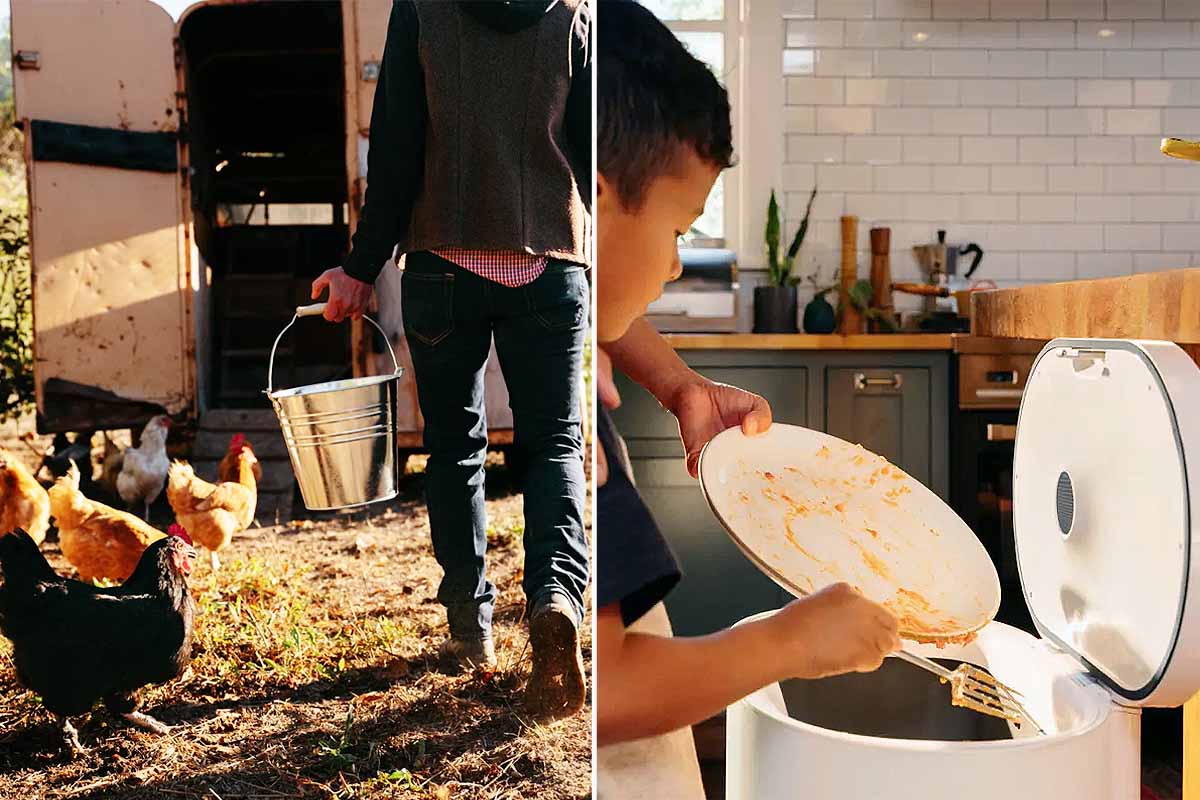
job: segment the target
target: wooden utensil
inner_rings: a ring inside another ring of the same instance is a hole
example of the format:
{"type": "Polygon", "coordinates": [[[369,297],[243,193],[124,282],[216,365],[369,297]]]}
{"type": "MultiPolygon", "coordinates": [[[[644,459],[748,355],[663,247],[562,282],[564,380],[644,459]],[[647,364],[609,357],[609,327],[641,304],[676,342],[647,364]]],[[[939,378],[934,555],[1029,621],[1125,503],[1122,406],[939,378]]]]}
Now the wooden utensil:
{"type": "Polygon", "coordinates": [[[857,281],[857,216],[841,216],[841,246],[842,250],[841,275],[842,315],[839,332],[844,335],[863,333],[863,317],[860,311],[851,301],[850,290],[857,281]]]}
{"type": "MultiPolygon", "coordinates": [[[[890,271],[890,228],[871,228],[870,239],[872,255],[870,279],[872,287],[872,306],[888,317],[893,317],[893,306],[890,271]]],[[[880,326],[874,319],[868,322],[873,333],[880,326]]]]}

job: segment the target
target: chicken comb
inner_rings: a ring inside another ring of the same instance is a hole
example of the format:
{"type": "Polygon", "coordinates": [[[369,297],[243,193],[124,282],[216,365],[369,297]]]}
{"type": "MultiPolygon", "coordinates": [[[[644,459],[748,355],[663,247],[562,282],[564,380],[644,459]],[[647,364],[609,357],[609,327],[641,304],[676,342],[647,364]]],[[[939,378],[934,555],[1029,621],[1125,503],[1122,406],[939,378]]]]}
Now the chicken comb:
{"type": "Polygon", "coordinates": [[[230,443],[230,451],[239,450],[246,442],[246,436],[242,433],[235,433],[232,437],[230,443]]]}
{"type": "Polygon", "coordinates": [[[194,544],[190,536],[184,527],[177,523],[172,523],[168,529],[168,534],[182,539],[189,545],[194,544]]]}

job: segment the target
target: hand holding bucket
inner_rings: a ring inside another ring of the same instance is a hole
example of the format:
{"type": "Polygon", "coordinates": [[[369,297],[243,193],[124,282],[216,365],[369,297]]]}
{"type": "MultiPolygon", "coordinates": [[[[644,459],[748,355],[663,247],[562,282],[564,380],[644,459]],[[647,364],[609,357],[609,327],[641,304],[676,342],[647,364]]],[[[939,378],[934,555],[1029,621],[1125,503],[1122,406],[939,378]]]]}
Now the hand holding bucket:
{"type": "Polygon", "coordinates": [[[266,392],[277,414],[294,471],[307,510],[330,510],[348,508],[391,499],[397,495],[396,454],[396,408],[398,384],[402,371],[388,337],[379,324],[368,316],[363,317],[382,333],[393,363],[394,373],[333,381],[280,390],[274,390],[273,371],[275,353],[281,339],[300,318],[323,315],[326,302],[297,307],[294,317],[277,336],[271,351],[266,392]]]}

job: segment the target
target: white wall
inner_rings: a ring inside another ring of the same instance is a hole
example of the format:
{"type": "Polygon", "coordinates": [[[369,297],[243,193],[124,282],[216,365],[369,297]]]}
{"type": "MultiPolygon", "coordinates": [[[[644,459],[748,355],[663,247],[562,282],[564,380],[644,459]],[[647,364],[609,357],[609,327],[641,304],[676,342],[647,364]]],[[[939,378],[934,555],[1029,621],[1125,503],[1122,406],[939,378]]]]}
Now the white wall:
{"type": "Polygon", "coordinates": [[[829,272],[839,263],[839,215],[860,216],[860,276],[869,264],[868,227],[892,226],[892,271],[897,280],[920,277],[908,246],[934,240],[937,227],[947,228],[949,241],[979,243],[987,253],[976,278],[993,278],[1000,285],[1106,276],[1200,264],[1200,164],[1170,160],[1158,151],[1161,136],[1200,137],[1200,0],[782,0],[786,40],[783,56],[785,161],[782,177],[790,237],[814,181],[821,187],[802,269],[819,259],[829,272]]]}

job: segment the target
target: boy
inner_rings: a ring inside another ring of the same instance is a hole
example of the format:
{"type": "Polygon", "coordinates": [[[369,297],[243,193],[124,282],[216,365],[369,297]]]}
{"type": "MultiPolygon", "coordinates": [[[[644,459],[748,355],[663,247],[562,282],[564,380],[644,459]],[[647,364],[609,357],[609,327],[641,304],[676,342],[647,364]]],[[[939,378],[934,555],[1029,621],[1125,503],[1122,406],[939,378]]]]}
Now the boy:
{"type": "MultiPolygon", "coordinates": [[[[606,410],[601,409],[597,430],[602,449],[597,524],[597,592],[596,697],[600,796],[702,798],[688,726],[718,713],[730,703],[769,683],[790,677],[813,678],[850,671],[872,671],[899,645],[895,616],[843,583],[791,603],[769,619],[702,637],[671,638],[661,601],[681,576],[674,558],[633,486],[628,465],[606,410]]],[[[597,189],[597,327],[601,347],[614,364],[652,392],[678,418],[689,470],[694,477],[701,448],[718,431],[737,424],[751,436],[768,428],[771,414],[763,398],[706,380],[688,368],[640,315],[666,282],[679,275],[677,239],[701,213],[716,176],[733,162],[727,94],[708,70],[651,13],[632,1],[604,0],[598,12],[597,189]]],[[[601,398],[610,408],[619,402],[601,358],[601,398]]]]}
{"type": "Polygon", "coordinates": [[[533,667],[526,691],[530,711],[550,718],[572,714],[584,706],[585,690],[578,634],[589,571],[589,552],[582,521],[585,490],[580,392],[584,340],[588,331],[587,206],[591,197],[591,70],[589,58],[587,0],[511,0],[507,2],[394,0],[373,108],[368,159],[370,184],[348,258],[313,282],[314,299],[328,286],[327,320],[359,317],[371,298],[374,281],[395,248],[405,255],[402,308],[429,454],[426,490],[434,552],[445,573],[437,594],[447,611],[449,633],[440,654],[455,666],[493,666],[496,662],[491,626],[497,588],[485,576],[486,530],[484,472],[487,438],[483,388],[484,369],[493,337],[509,392],[517,445],[529,462],[523,479],[525,579],[533,667]]]}

